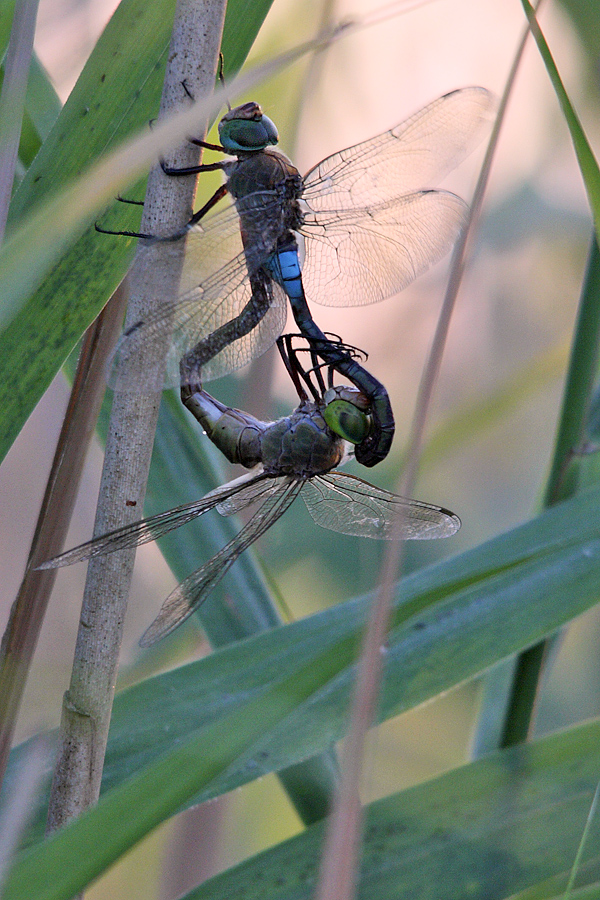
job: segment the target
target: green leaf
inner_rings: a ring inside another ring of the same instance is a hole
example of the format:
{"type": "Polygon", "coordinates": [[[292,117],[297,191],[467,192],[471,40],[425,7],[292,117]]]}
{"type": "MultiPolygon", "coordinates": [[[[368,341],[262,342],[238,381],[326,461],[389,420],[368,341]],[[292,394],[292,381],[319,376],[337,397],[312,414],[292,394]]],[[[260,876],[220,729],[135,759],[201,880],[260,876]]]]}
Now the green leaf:
{"type": "Polygon", "coordinates": [[[600,6],[587,0],[559,0],[559,5],[566,11],[577,31],[578,36],[586,56],[585,60],[589,70],[590,81],[594,90],[596,89],[597,77],[598,49],[600,45],[600,6]]]}
{"type": "MultiPolygon", "coordinates": [[[[538,518],[472,550],[410,575],[399,585],[388,645],[386,678],[379,711],[382,721],[418,705],[543,638],[596,602],[600,592],[600,491],[593,490],[543,513],[538,518]]],[[[354,600],[306,619],[241,642],[200,661],[153,678],[116,696],[105,768],[105,789],[112,788],[161,752],[168,752],[173,740],[183,740],[239,703],[242,707],[249,693],[265,692],[307,664],[324,673],[320,689],[272,733],[265,732],[247,758],[201,795],[204,800],[324,750],[343,735],[348,696],[354,676],[354,656],[370,605],[371,596],[354,600]],[[330,658],[335,660],[333,675],[329,675],[330,658]]]]}
{"type": "Polygon", "coordinates": [[[0,0],[0,57],[4,57],[8,44],[11,31],[15,5],[15,0],[0,0]]]}
{"type": "Polygon", "coordinates": [[[19,160],[26,169],[30,166],[35,156],[39,151],[42,143],[47,138],[61,111],[61,103],[42,65],[34,54],[31,63],[27,88],[26,103],[19,149],[19,160]]]}
{"type": "MultiPolygon", "coordinates": [[[[123,0],[103,33],[62,112],[12,201],[10,224],[30,223],[4,244],[0,279],[6,320],[11,322],[0,335],[0,460],[4,455],[36,403],[78,340],[124,276],[134,250],[134,240],[102,238],[91,229],[80,232],[94,215],[94,204],[105,203],[115,195],[122,173],[115,172],[113,186],[105,175],[102,192],[92,194],[82,221],[83,195],[68,184],[102,154],[145,125],[157,112],[174,10],[174,0],[123,0]],[[39,269],[52,263],[53,267],[45,281],[17,313],[19,298],[36,287],[39,269]],[[30,218],[40,206],[40,218],[30,218]]],[[[222,49],[230,67],[241,64],[269,7],[270,0],[248,5],[247,0],[229,3],[222,49]]]]}
{"type": "MultiPolygon", "coordinates": [[[[358,898],[384,900],[415,897],[443,900],[490,900],[507,897],[554,874],[568,873],[574,860],[598,779],[597,759],[600,748],[600,722],[595,721],[557,735],[492,756],[370,805],[367,810],[358,898]]],[[[181,900],[230,900],[307,900],[314,894],[324,827],[320,824],[200,885],[181,900]]],[[[599,820],[595,821],[582,857],[598,860],[599,820]]],[[[595,893],[585,893],[581,899],[591,900],[595,893]]]]}
{"type": "MultiPolygon", "coordinates": [[[[114,786],[97,808],[24,856],[14,871],[6,897],[59,898],[76,892],[146,833],[193,799],[206,800],[234,787],[318,753],[343,735],[356,653],[370,602],[364,597],[293,624],[270,631],[218,651],[203,660],[146,681],[118,695],[115,704],[105,772],[105,788],[114,786]]],[[[427,700],[539,640],[595,603],[600,593],[600,491],[594,489],[550,509],[536,519],[470,551],[407,577],[398,588],[386,658],[386,674],[379,715],[384,720],[427,700]]]]}
{"type": "MultiPolygon", "coordinates": [[[[569,871],[577,851],[598,779],[597,759],[600,748],[600,722],[594,721],[534,743],[499,753],[371,805],[367,810],[360,897],[395,898],[403,896],[425,896],[443,900],[464,896],[484,900],[505,897],[546,879],[569,871]]],[[[132,832],[140,817],[139,776],[122,789],[106,797],[98,806],[24,856],[9,875],[4,894],[5,900],[65,900],[89,882],[100,859],[107,861],[109,845],[114,842],[114,822],[121,835],[132,832]]],[[[319,823],[298,836],[214,878],[186,896],[188,900],[229,898],[295,900],[312,897],[324,827],[319,823]]],[[[199,756],[180,748],[169,756],[171,765],[153,765],[153,785],[161,796],[174,776],[180,784],[191,781],[199,756]]],[[[598,863],[599,819],[594,821],[581,859],[598,863]]],[[[217,746],[203,748],[213,764],[219,754],[217,746]]],[[[155,795],[150,805],[157,809],[161,802],[155,795]]]]}

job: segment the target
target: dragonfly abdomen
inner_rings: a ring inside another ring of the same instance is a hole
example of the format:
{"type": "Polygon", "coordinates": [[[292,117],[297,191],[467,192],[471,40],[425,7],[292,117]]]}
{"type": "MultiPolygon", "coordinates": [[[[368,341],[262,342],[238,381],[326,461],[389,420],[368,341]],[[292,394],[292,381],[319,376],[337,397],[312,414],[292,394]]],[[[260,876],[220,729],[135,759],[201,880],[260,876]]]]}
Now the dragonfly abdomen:
{"type": "Polygon", "coordinates": [[[298,248],[292,244],[292,238],[286,247],[277,251],[269,260],[266,267],[273,278],[283,289],[291,302],[304,299],[304,294],[298,248]]]}
{"type": "Polygon", "coordinates": [[[226,407],[214,398],[198,387],[186,385],[182,387],[181,395],[182,401],[186,407],[201,424],[211,441],[226,457],[231,462],[252,469],[262,461],[261,437],[269,427],[269,425],[238,409],[226,407]]]}

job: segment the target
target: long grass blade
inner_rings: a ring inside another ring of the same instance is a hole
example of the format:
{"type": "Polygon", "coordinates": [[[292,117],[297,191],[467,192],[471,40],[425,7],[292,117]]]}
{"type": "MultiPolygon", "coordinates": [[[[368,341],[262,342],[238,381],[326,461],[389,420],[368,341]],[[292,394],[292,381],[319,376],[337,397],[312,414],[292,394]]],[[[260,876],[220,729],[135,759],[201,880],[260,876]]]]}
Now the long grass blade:
{"type": "MultiPolygon", "coordinates": [[[[583,440],[597,369],[600,347],[600,253],[597,243],[598,225],[600,221],[600,172],[597,162],[561,79],[550,50],[538,24],[535,12],[528,0],[521,1],[568,126],[586,188],[596,228],[592,238],[571,353],[551,470],[546,489],[544,503],[548,506],[573,494],[577,489],[579,464],[576,458],[583,440]]],[[[526,739],[532,732],[543,671],[554,640],[551,638],[528,649],[518,659],[515,679],[507,705],[506,718],[501,745],[510,746],[526,739]]]]}
{"type": "Polygon", "coordinates": [[[24,111],[28,75],[32,57],[34,36],[38,5],[38,0],[18,0],[15,6],[12,31],[9,44],[0,99],[0,244],[4,236],[11,193],[13,185],[24,111]]]}
{"type": "Polygon", "coordinates": [[[594,154],[580,121],[567,93],[549,47],[539,25],[536,16],[536,12],[528,0],[521,0],[533,36],[535,40],[561,107],[562,112],[569,130],[588,196],[594,220],[596,233],[600,232],[600,170],[594,154]]]}

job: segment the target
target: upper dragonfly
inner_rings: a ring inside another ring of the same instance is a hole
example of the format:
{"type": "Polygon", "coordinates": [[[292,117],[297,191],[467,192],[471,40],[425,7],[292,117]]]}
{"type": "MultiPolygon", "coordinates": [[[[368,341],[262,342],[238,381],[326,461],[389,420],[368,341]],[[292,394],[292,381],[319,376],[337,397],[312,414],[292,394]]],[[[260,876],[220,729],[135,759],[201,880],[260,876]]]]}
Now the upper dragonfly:
{"type": "Polygon", "coordinates": [[[300,404],[293,414],[267,424],[242,411],[224,406],[196,385],[182,390],[187,407],[202,425],[211,440],[231,462],[239,463],[252,471],[205,495],[202,499],[134,523],[98,537],[43,564],[40,569],[63,566],[152,541],[216,507],[224,515],[230,515],[260,501],[260,507],[232,541],[183,582],[167,597],[159,614],[142,637],[141,646],[148,646],[172,631],[200,605],[242,552],[275,523],[300,493],[315,523],[340,533],[378,539],[427,539],[448,537],[460,528],[460,520],[451,511],[419,501],[402,498],[350,475],[331,470],[349,457],[350,443],[359,443],[370,429],[369,403],[354,387],[333,386],[333,374],[330,369],[330,387],[326,389],[317,367],[316,384],[300,365],[288,335],[278,343],[300,396],[300,404]],[[312,401],[302,386],[301,377],[312,393],[312,401]]]}
{"type": "MultiPolygon", "coordinates": [[[[356,449],[356,458],[365,465],[374,465],[386,456],[395,430],[388,396],[383,386],[339,346],[328,341],[312,319],[305,297],[331,307],[370,304],[397,293],[449,251],[465,218],[466,203],[452,193],[430,189],[472,150],[483,136],[495,105],[492,97],[484,88],[470,87],[444,95],[392,130],[324,159],[303,178],[290,161],[270,146],[278,142],[277,128],[253,102],[231,109],[219,123],[220,146],[197,141],[201,146],[235,155],[235,159],[180,169],[163,168],[166,174],[180,176],[221,169],[227,180],[181,231],[165,239],[170,242],[187,235],[186,258],[178,301],[157,306],[155,312],[126,331],[117,350],[117,357],[157,339],[163,346],[165,333],[172,331],[168,383],[193,383],[218,377],[244,365],[271,346],[285,325],[288,298],[298,327],[326,363],[334,366],[369,398],[373,417],[373,430],[356,449]],[[228,192],[234,201],[228,208],[199,223],[228,192]]],[[[134,383],[120,381],[116,366],[110,383],[116,390],[157,390],[163,386],[149,383],[143,371],[134,383]]],[[[155,242],[152,236],[125,232],[155,242]]]]}

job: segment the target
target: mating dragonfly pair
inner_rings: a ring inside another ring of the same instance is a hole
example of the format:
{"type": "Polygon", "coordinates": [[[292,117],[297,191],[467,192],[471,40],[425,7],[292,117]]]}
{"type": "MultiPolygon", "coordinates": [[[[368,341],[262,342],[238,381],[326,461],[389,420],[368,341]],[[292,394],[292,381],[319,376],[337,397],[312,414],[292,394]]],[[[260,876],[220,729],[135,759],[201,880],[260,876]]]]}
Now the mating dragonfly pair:
{"type": "MultiPolygon", "coordinates": [[[[166,599],[159,614],[142,637],[140,646],[149,646],[171,632],[200,606],[241,553],[270,528],[300,494],[316,524],[344,534],[381,539],[430,539],[450,536],[460,528],[460,519],[448,510],[416,500],[406,499],[372,485],[356,477],[334,470],[353,455],[353,449],[371,428],[369,400],[354,387],[333,385],[333,368],[329,366],[329,386],[325,387],[320,366],[311,350],[313,368],[305,371],[298,359],[298,351],[293,345],[295,334],[278,338],[278,347],[297,390],[300,402],[293,414],[266,424],[245,412],[223,405],[198,385],[182,388],[183,403],[201,424],[208,437],[229,460],[250,469],[248,473],[212,491],[199,500],[134,523],[98,537],[43,564],[40,568],[63,566],[150,542],[216,508],[223,515],[231,515],[260,502],[260,507],[232,541],[184,581],[166,599]]],[[[336,343],[338,350],[354,355],[354,350],[336,343]]]]}
{"type": "Polygon", "coordinates": [[[132,233],[149,244],[187,239],[181,296],[128,329],[119,343],[110,384],[117,390],[159,390],[141,370],[133,383],[119,380],[119,359],[170,333],[167,384],[182,383],[182,400],[229,459],[252,469],[249,475],[221,487],[196,502],[99,537],[46,563],[46,567],[64,565],[149,541],[215,507],[227,515],[262,499],[262,505],[234,540],[184,582],[171,595],[141,641],[146,646],[168,633],[196,609],[239,555],[277,520],[301,491],[316,523],[345,533],[387,539],[399,534],[416,539],[450,536],[461,526],[458,518],[446,510],[397,496],[335,471],[353,445],[357,460],[371,467],[387,455],[395,427],[386,389],[362,366],[352,348],[327,337],[312,319],[305,296],[328,305],[354,305],[376,302],[399,291],[449,251],[464,221],[466,206],[455,194],[420,187],[437,182],[477,144],[491,115],[493,103],[487,90],[470,88],[445,95],[396,128],[323,160],[303,179],[286,157],[268,147],[277,141],[277,129],[254,102],[229,111],[218,124],[222,147],[197,141],[206,148],[235,154],[237,159],[179,170],[164,168],[166,174],[184,176],[221,168],[228,179],[182,231],[166,239],[132,233]],[[235,370],[271,346],[284,329],[288,301],[312,355],[313,369],[305,371],[289,338],[278,342],[301,403],[292,415],[265,425],[242,411],[227,409],[202,389],[202,382],[235,370]],[[228,192],[235,202],[226,211],[203,218],[228,192]],[[343,374],[355,388],[333,387],[333,371],[343,374]],[[320,367],[328,366],[330,386],[325,388],[320,367]],[[300,382],[310,387],[311,401],[300,382]]]}

